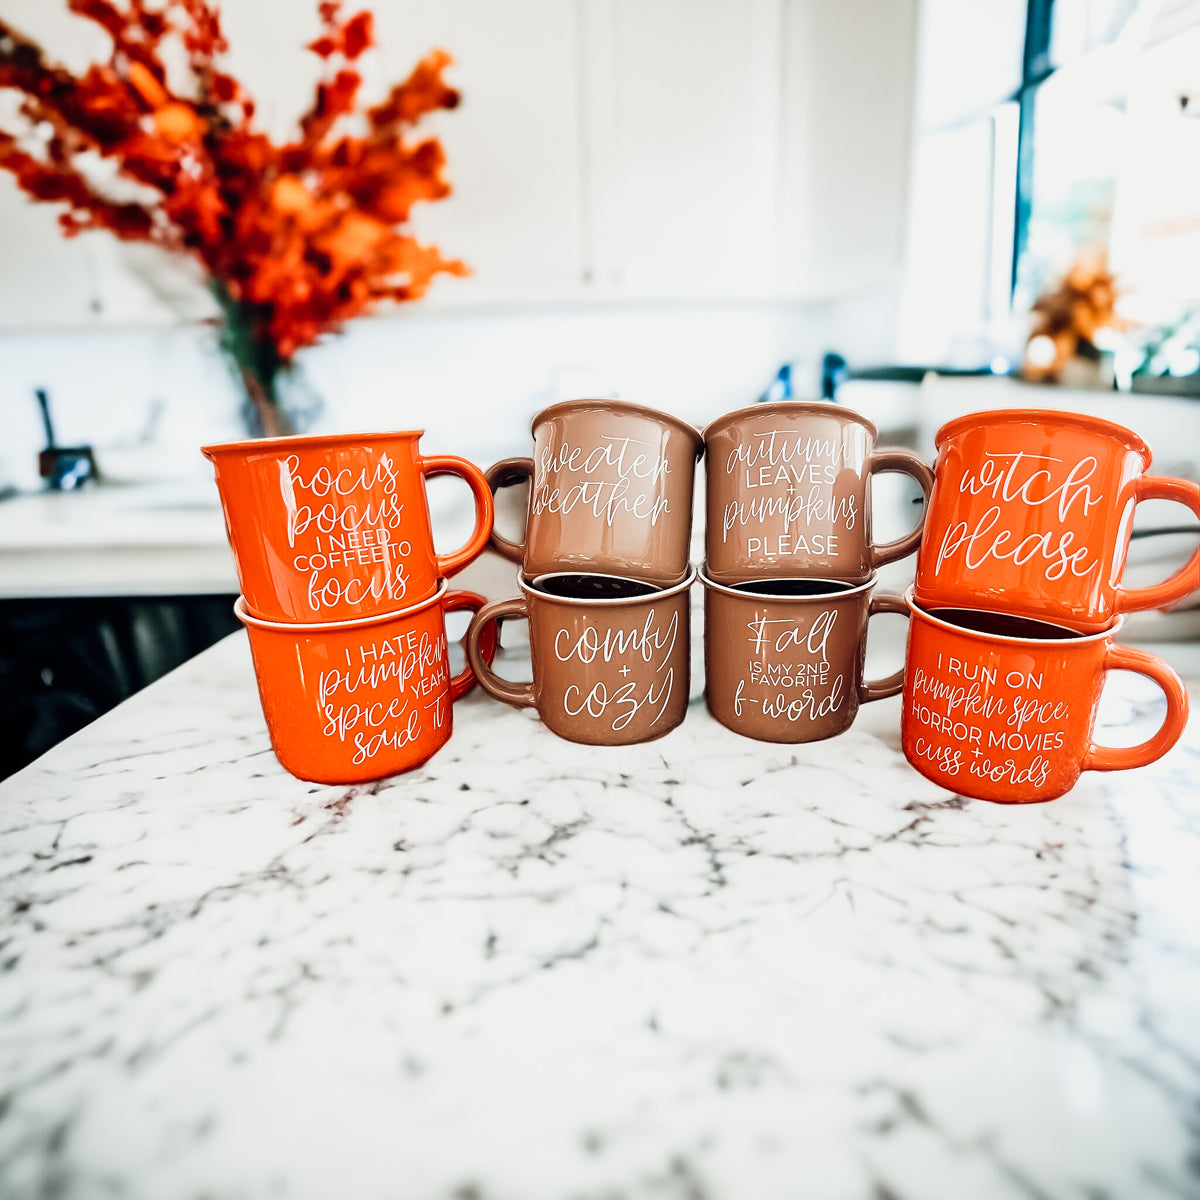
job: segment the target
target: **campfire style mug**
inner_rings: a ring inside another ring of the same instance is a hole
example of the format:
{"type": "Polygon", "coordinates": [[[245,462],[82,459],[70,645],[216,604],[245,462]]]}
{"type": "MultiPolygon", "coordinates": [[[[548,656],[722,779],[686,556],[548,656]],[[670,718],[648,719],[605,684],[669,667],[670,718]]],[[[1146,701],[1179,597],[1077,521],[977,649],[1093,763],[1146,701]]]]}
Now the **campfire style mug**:
{"type": "Polygon", "coordinates": [[[1137,433],[1093,416],[1054,411],[1017,409],[975,413],[952,421],[938,430],[935,478],[915,580],[915,600],[924,607],[954,606],[1003,610],[1088,632],[1106,629],[1117,613],[1167,606],[1200,586],[1200,549],[1170,580],[1133,590],[1120,586],[1137,502],[1152,498],[1178,501],[1200,517],[1200,485],[1179,479],[1146,475],[1152,453],[1137,433]]]}
{"type": "Polygon", "coordinates": [[[468,658],[482,688],[495,698],[515,706],[535,707],[548,728],[564,739],[594,745],[624,745],[648,741],[666,734],[684,719],[689,697],[689,589],[695,578],[694,568],[682,582],[662,591],[645,582],[609,576],[566,572],[543,575],[532,581],[520,573],[521,597],[490,604],[473,618],[466,640],[468,658]],[[493,623],[508,615],[528,618],[533,680],[524,684],[501,679],[489,668],[486,652],[493,623]]]}
{"type": "Polygon", "coordinates": [[[1084,770],[1128,770],[1157,760],[1179,740],[1188,718],[1188,698],[1183,683],[1170,666],[1155,656],[1113,643],[1120,618],[1108,629],[1087,635],[1034,619],[973,609],[925,610],[913,602],[910,588],[911,618],[901,723],[902,746],[907,759],[925,778],[962,795],[996,802],[1019,803],[1051,800],[1071,790],[1084,770]],[[1160,729],[1145,743],[1127,749],[1094,745],[1091,736],[1106,670],[1132,670],[1153,679],[1167,695],[1167,714],[1160,729]]]}
{"type": "Polygon", "coordinates": [[[873,594],[874,578],[859,586],[830,580],[800,579],[761,580],[728,586],[715,582],[702,573],[705,595],[705,636],[706,702],[714,718],[735,732],[762,741],[792,743],[815,741],[841,733],[853,723],[860,704],[898,694],[903,686],[903,667],[885,679],[868,683],[862,676],[869,616],[879,613],[909,614],[903,597],[885,593],[873,594]]]}
{"type": "Polygon", "coordinates": [[[419,430],[368,434],[263,439],[203,447],[203,453],[213,461],[227,529],[246,605],[252,614],[274,621],[318,622],[359,619],[397,610],[434,594],[440,578],[462,569],[485,549],[493,520],[493,498],[480,469],[455,456],[422,456],[418,451],[419,430]],[[453,554],[437,555],[434,549],[424,478],[447,474],[461,475],[474,493],[476,522],[469,542],[453,554]]]}
{"type": "MultiPolygon", "coordinates": [[[[243,597],[236,602],[235,613],[247,628],[262,706],[274,752],[283,766],[297,778],[319,783],[347,784],[389,776],[419,766],[448,741],[452,730],[451,703],[473,688],[475,677],[469,666],[453,678],[449,675],[444,613],[463,610],[477,612],[486,602],[485,597],[466,591],[449,592],[443,579],[434,595],[401,611],[355,621],[312,624],[268,622],[250,614],[243,597]]],[[[488,661],[495,651],[495,636],[481,642],[480,660],[488,661]]]]}
{"type": "Polygon", "coordinates": [[[501,555],[521,564],[530,579],[551,572],[577,570],[643,580],[663,588],[679,582],[688,574],[695,464],[704,450],[698,431],[681,420],[650,408],[618,400],[573,400],[553,405],[533,417],[534,457],[502,460],[486,473],[492,490],[530,480],[530,493],[524,544],[514,543],[494,531],[490,543],[501,555]]]}
{"type": "Polygon", "coordinates": [[[877,431],[873,423],[851,410],[835,404],[783,401],[750,406],[724,415],[705,427],[707,508],[706,571],[714,582],[733,584],[755,579],[809,577],[864,583],[878,567],[914,552],[922,537],[921,525],[896,541],[874,546],[871,531],[871,478],[880,472],[902,472],[915,479],[928,499],[933,479],[930,469],[915,453],[901,449],[874,450],[877,431]]]}

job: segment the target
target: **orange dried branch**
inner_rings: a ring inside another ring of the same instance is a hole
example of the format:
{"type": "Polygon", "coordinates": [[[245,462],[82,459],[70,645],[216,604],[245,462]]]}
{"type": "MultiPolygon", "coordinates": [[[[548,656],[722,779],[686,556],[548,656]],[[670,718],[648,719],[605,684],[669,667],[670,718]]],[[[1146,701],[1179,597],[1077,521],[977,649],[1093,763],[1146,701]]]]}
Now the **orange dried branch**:
{"type": "Polygon", "coordinates": [[[68,204],[68,210],[59,217],[65,234],[70,236],[89,228],[105,228],[123,240],[149,240],[153,235],[154,218],[151,212],[136,203],[115,203],[94,192],[75,171],[39,161],[21,149],[13,138],[0,131],[0,167],[11,171],[18,176],[24,190],[36,200],[68,204]]]}
{"type": "Polygon", "coordinates": [[[22,114],[39,135],[0,130],[0,164],[33,199],[65,205],[62,221],[68,233],[102,227],[125,239],[149,241],[191,254],[202,263],[230,318],[245,321],[260,363],[285,363],[296,351],[384,300],[405,301],[422,295],[436,273],[463,274],[466,267],[415,241],[403,228],[415,203],[449,195],[444,154],[436,138],[407,144],[407,132],[420,117],[437,108],[454,108],[460,97],[443,79],[450,55],[435,49],[380,104],[367,110],[363,137],[338,132],[342,119],[356,112],[362,77],[350,66],[374,43],[374,17],[365,9],[343,21],[338,0],[320,2],[321,35],[308,47],[329,64],[295,140],[278,145],[253,128],[254,103],[238,80],[219,66],[226,44],[217,9],[207,0],[69,0],[70,10],[102,27],[113,40],[111,56],[78,76],[46,61],[40,47],[0,21],[0,85],[23,93],[22,114]],[[103,195],[88,164],[89,155],[109,161],[119,177],[148,190],[149,199],[134,203],[103,195]],[[188,96],[172,91],[163,60],[164,41],[180,40],[195,84],[188,96]]]}
{"type": "Polygon", "coordinates": [[[441,73],[454,62],[451,56],[441,49],[433,51],[419,62],[407,79],[393,88],[383,103],[368,109],[367,116],[373,128],[381,132],[397,122],[411,124],[427,113],[440,108],[453,109],[461,102],[459,93],[445,84],[441,73]]]}

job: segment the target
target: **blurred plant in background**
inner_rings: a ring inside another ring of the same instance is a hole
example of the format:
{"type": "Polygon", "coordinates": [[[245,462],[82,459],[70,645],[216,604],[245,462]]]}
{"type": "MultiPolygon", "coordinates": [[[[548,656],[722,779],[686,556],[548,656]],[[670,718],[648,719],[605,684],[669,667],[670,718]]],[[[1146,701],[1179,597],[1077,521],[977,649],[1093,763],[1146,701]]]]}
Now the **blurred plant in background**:
{"type": "Polygon", "coordinates": [[[1085,374],[1098,376],[1099,349],[1097,345],[1098,335],[1102,330],[1124,330],[1130,324],[1116,313],[1117,290],[1115,278],[1108,270],[1106,252],[1093,247],[1080,255],[1062,280],[1042,294],[1031,307],[1032,325],[1025,351],[1021,374],[1031,382],[1080,382],[1064,376],[1074,364],[1091,364],[1085,374]]]}
{"type": "Polygon", "coordinates": [[[450,56],[435,49],[377,105],[357,111],[361,76],[351,65],[373,44],[373,15],[366,10],[342,21],[340,0],[320,2],[321,36],[307,47],[327,65],[295,140],[278,145],[254,127],[255,104],[238,81],[219,67],[226,45],[217,9],[206,0],[68,0],[69,10],[100,25],[113,40],[112,56],[79,76],[46,61],[42,49],[0,19],[0,85],[22,92],[22,130],[0,129],[0,163],[33,199],[67,206],[59,219],[66,235],[104,228],[123,240],[149,242],[199,261],[222,314],[221,344],[243,383],[256,430],[272,435],[289,429],[279,400],[296,351],[384,301],[417,300],[436,273],[466,274],[466,268],[402,231],[414,203],[450,194],[438,139],[409,140],[410,130],[427,112],[457,107],[459,96],[441,78],[450,56]],[[179,82],[167,65],[174,47],[181,44],[188,71],[179,82]],[[357,135],[344,129],[353,115],[357,135]]]}

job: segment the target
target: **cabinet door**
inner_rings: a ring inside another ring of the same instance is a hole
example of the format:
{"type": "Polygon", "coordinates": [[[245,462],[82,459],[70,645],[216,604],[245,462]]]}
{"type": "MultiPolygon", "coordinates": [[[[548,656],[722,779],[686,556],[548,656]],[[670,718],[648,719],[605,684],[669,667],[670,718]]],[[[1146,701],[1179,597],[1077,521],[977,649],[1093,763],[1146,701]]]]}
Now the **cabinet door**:
{"type": "MultiPolygon", "coordinates": [[[[393,0],[375,6],[378,50],[362,59],[367,99],[378,97],[434,45],[455,56],[454,80],[464,94],[459,110],[434,114],[415,134],[442,138],[453,196],[413,210],[413,233],[473,268],[469,279],[438,278],[423,304],[438,308],[598,299],[712,301],[819,297],[891,280],[900,269],[906,203],[917,0],[393,0]]],[[[50,206],[27,207],[9,180],[0,178],[0,323],[170,320],[206,303],[205,294],[145,249],[121,247],[104,233],[61,242],[50,206]]],[[[286,137],[309,96],[320,64],[301,47],[316,33],[315,4],[293,0],[226,0],[223,10],[233,72],[245,80],[272,135],[286,137]]],[[[6,0],[13,20],[76,69],[105,50],[95,45],[95,27],[41,0],[6,0]]]]}
{"type": "MultiPolygon", "coordinates": [[[[104,255],[97,251],[97,243],[108,234],[89,234],[69,241],[63,238],[58,222],[59,205],[35,204],[20,190],[9,172],[0,172],[0,326],[33,327],[50,324],[83,324],[99,320],[103,313],[101,278],[104,255]]],[[[41,0],[5,0],[3,20],[44,47],[52,60],[63,61],[78,71],[94,58],[106,54],[110,42],[106,35],[89,22],[70,15],[64,6],[50,5],[41,0]]],[[[5,129],[20,129],[24,123],[18,116],[20,94],[13,90],[0,90],[0,121],[5,129]]]]}
{"type": "Polygon", "coordinates": [[[456,60],[450,76],[464,96],[460,108],[428,117],[418,130],[436,132],[447,154],[447,176],[455,190],[448,199],[415,207],[412,228],[421,241],[435,243],[446,257],[463,259],[473,271],[468,279],[438,278],[423,302],[443,308],[499,302],[519,303],[578,298],[584,279],[579,6],[562,0],[453,0],[437,4],[407,0],[375,6],[379,60],[389,83],[404,78],[415,62],[434,45],[446,49],[456,60]]]}
{"type": "Polygon", "coordinates": [[[902,266],[912,137],[916,0],[785,0],[780,241],[781,294],[800,298],[833,294],[897,281],[902,266]]]}
{"type": "MultiPolygon", "coordinates": [[[[368,104],[377,101],[433,47],[445,49],[456,60],[447,77],[462,91],[462,103],[455,111],[430,113],[410,134],[415,142],[436,134],[444,147],[452,196],[413,208],[410,231],[423,243],[436,245],[445,257],[462,259],[473,271],[469,278],[436,277],[421,307],[453,308],[480,304],[537,302],[578,295],[583,273],[581,175],[580,42],[578,5],[556,0],[390,0],[373,4],[376,47],[355,64],[364,76],[363,95],[368,104]]],[[[285,138],[311,97],[319,62],[301,48],[316,32],[316,0],[225,0],[223,10],[230,43],[230,67],[263,102],[263,117],[272,135],[285,138]]],[[[362,5],[347,2],[347,14],[362,5]]]]}
{"type": "Polygon", "coordinates": [[[91,323],[99,319],[101,308],[93,244],[99,235],[86,235],[66,242],[59,229],[55,206],[33,204],[6,172],[0,178],[0,327],[17,328],[91,323]]]}
{"type": "MultiPolygon", "coordinates": [[[[436,132],[446,151],[452,197],[413,209],[413,234],[470,265],[470,278],[438,277],[424,303],[441,307],[578,298],[584,277],[579,6],[559,0],[451,0],[436,4],[395,0],[375,6],[377,49],[360,60],[368,101],[376,100],[433,46],[444,47],[457,60],[452,76],[464,95],[458,110],[431,115],[413,133],[417,140],[436,132]]],[[[22,325],[169,320],[208,311],[205,293],[151,248],[122,246],[104,232],[64,242],[57,229],[56,206],[30,204],[6,175],[0,179],[0,325],[22,325]]],[[[226,0],[221,13],[230,44],[229,65],[259,102],[259,121],[275,138],[293,137],[296,119],[309,102],[321,65],[303,46],[317,34],[316,0],[226,0]]],[[[77,71],[108,54],[108,39],[96,26],[42,0],[6,0],[5,17],[77,71]]]]}
{"type": "MultiPolygon", "coordinates": [[[[63,236],[57,219],[66,206],[32,202],[6,171],[0,174],[0,327],[79,326],[170,324],[179,320],[209,318],[216,313],[198,264],[144,243],[123,243],[102,229],[68,239],[63,236]]],[[[94,62],[106,62],[111,54],[111,39],[98,25],[46,0],[4,0],[4,20],[42,47],[48,61],[64,65],[78,77],[94,62]]],[[[18,115],[19,93],[0,90],[0,126],[17,131],[26,125],[18,115]]],[[[275,51],[278,25],[271,32],[272,41],[263,40],[266,61],[285,64],[286,58],[275,51]]],[[[296,33],[296,58],[312,58],[301,49],[305,39],[296,33]]],[[[281,64],[268,77],[275,81],[289,69],[281,64]]],[[[244,3],[226,7],[236,12],[246,10],[244,3]]]]}
{"type": "Polygon", "coordinates": [[[769,288],[777,188],[779,0],[585,0],[585,62],[589,248],[593,257],[596,292],[631,299],[723,299],[763,295],[769,288]]]}

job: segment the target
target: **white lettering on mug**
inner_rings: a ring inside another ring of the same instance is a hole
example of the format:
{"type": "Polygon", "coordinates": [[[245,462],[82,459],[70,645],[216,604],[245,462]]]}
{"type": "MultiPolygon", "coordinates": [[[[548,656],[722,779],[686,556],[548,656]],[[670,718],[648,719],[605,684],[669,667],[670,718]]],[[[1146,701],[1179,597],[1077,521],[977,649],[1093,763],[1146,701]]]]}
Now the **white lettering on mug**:
{"type": "Polygon", "coordinates": [[[626,436],[601,435],[601,445],[588,448],[564,443],[547,445],[539,454],[530,504],[531,514],[549,513],[567,515],[580,506],[611,526],[622,513],[656,524],[662,515],[670,511],[663,484],[670,470],[666,455],[648,452],[651,444],[626,436]]]}
{"type": "Polygon", "coordinates": [[[338,529],[348,532],[382,523],[391,528],[398,526],[403,506],[397,503],[395,495],[398,474],[390,457],[382,453],[373,470],[365,467],[356,472],[348,467],[333,473],[328,466],[321,466],[306,480],[299,472],[299,455],[289,455],[279,463],[281,493],[288,516],[288,538],[290,546],[295,546],[297,537],[314,524],[325,534],[338,529]],[[387,497],[381,506],[369,502],[347,505],[337,503],[348,497],[369,495],[379,489],[387,497]],[[298,491],[319,499],[334,498],[315,510],[310,503],[301,503],[297,497],[298,491]]]}
{"type": "MultiPolygon", "coordinates": [[[[748,525],[759,526],[777,518],[788,528],[803,522],[807,524],[819,522],[850,530],[855,527],[858,517],[858,497],[831,495],[826,488],[815,485],[805,494],[793,494],[757,496],[745,501],[732,500],[726,503],[723,515],[723,540],[727,542],[731,532],[748,525]]],[[[837,554],[837,534],[792,534],[776,535],[778,541],[772,542],[765,534],[748,539],[747,553],[798,554],[837,554]],[[822,540],[826,540],[833,545],[821,546],[822,540]]]]}
{"type": "Polygon", "coordinates": [[[659,625],[655,608],[651,608],[641,626],[623,629],[607,625],[602,631],[592,624],[585,624],[577,634],[563,627],[557,631],[554,641],[554,653],[558,661],[566,662],[573,658],[582,663],[591,663],[598,657],[607,663],[627,655],[652,665],[657,657],[659,667],[666,661],[674,647],[677,635],[679,618],[678,611],[673,611],[666,628],[659,625]]]}
{"type": "Polygon", "coordinates": [[[621,663],[618,673],[622,678],[619,684],[610,685],[601,680],[589,684],[585,674],[580,683],[570,683],[563,694],[563,707],[567,715],[576,716],[584,712],[594,718],[607,720],[614,731],[622,731],[642,709],[653,711],[652,726],[661,717],[671,697],[675,680],[674,669],[669,663],[678,637],[680,613],[674,608],[665,626],[660,623],[656,610],[652,607],[640,624],[623,628],[606,622],[601,628],[587,621],[581,628],[559,628],[553,640],[554,657],[561,663],[575,661],[585,666],[596,662],[621,663]]]}
{"type": "Polygon", "coordinates": [[[737,444],[727,457],[726,472],[732,473],[737,465],[742,464],[746,468],[777,467],[781,464],[810,463],[826,463],[833,467],[848,465],[850,453],[842,437],[812,438],[782,430],[770,430],[752,435],[752,441],[737,444]]]}
{"type": "Polygon", "coordinates": [[[906,686],[906,718],[926,731],[912,736],[912,752],[950,777],[963,772],[997,783],[1043,787],[1052,771],[1052,761],[1046,754],[1064,751],[1072,706],[1068,699],[1042,694],[1045,684],[1044,672],[971,663],[952,655],[938,654],[935,674],[922,666],[914,669],[906,686]],[[1000,722],[985,730],[973,722],[976,717],[1000,722]]]}
{"type": "Polygon", "coordinates": [[[841,437],[814,438],[779,429],[757,433],[734,446],[726,458],[726,474],[739,473],[735,497],[726,502],[722,516],[722,539],[728,544],[731,534],[743,537],[747,556],[787,557],[796,555],[825,558],[839,555],[837,530],[853,530],[859,522],[859,496],[834,493],[833,488],[844,471],[858,476],[857,451],[841,437]],[[815,525],[824,527],[821,532],[795,528],[815,525]],[[762,527],[773,523],[780,532],[769,532],[762,527]],[[769,489],[760,495],[751,494],[760,489],[769,489]]]}
{"type": "Polygon", "coordinates": [[[835,675],[827,691],[820,693],[812,687],[803,687],[792,693],[778,692],[769,692],[761,696],[748,696],[744,694],[747,684],[747,680],[740,680],[734,696],[734,714],[739,718],[743,713],[743,706],[748,703],[759,705],[764,715],[771,718],[780,718],[793,723],[805,720],[815,720],[841,710],[844,697],[845,676],[835,675]]]}
{"type": "Polygon", "coordinates": [[[658,708],[649,724],[653,725],[661,716],[671,696],[674,680],[673,668],[668,668],[661,678],[650,682],[643,692],[639,693],[637,682],[631,679],[610,691],[604,681],[597,681],[586,694],[575,684],[569,685],[564,694],[563,704],[566,715],[575,716],[586,710],[590,717],[600,718],[615,714],[611,718],[611,728],[615,731],[623,730],[643,708],[658,708]]]}
{"type": "Polygon", "coordinates": [[[808,654],[821,660],[826,659],[828,638],[837,621],[838,614],[836,609],[824,609],[813,618],[806,631],[795,619],[778,619],[757,618],[748,623],[754,655],[759,658],[768,644],[775,653],[780,653],[791,647],[802,649],[808,654]]]}
{"type": "Polygon", "coordinates": [[[734,716],[741,717],[747,704],[757,705],[765,716],[791,722],[812,721],[841,710],[845,699],[847,682],[844,672],[834,672],[829,661],[828,641],[838,619],[838,609],[820,609],[807,623],[793,618],[756,617],[747,623],[751,658],[738,682],[733,698],[734,716]]]}
{"type": "Polygon", "coordinates": [[[368,760],[385,748],[401,748],[419,739],[424,729],[421,712],[429,713],[433,729],[442,726],[448,681],[446,637],[412,630],[356,647],[357,664],[348,649],[345,653],[346,667],[326,667],[318,674],[316,702],[323,721],[322,734],[345,742],[349,736],[355,749],[352,762],[356,765],[368,760]],[[353,698],[359,691],[367,693],[362,702],[353,698]]]}
{"type": "Polygon", "coordinates": [[[1085,517],[1104,497],[1094,494],[1089,481],[1097,470],[1098,460],[1090,455],[1071,465],[1060,478],[1049,464],[1064,464],[1062,459],[1019,452],[1003,454],[986,454],[977,474],[964,472],[958,483],[958,491],[974,496],[987,495],[997,501],[980,515],[973,526],[968,520],[948,524],[938,548],[933,574],[938,574],[947,563],[958,563],[970,571],[983,567],[990,561],[1009,561],[1018,568],[1032,562],[1050,582],[1067,576],[1084,577],[1099,567],[1100,559],[1089,545],[1076,545],[1075,530],[1041,528],[1022,535],[1018,531],[1050,521],[1065,522],[1074,510],[1085,517]],[[1013,529],[1002,526],[1003,504],[1013,505],[1017,511],[1013,529]],[[1026,510],[1048,508],[1048,513],[1029,523],[1020,515],[1026,510]]]}
{"type": "Polygon", "coordinates": [[[323,464],[306,479],[300,472],[300,456],[293,454],[279,460],[280,490],[286,515],[288,544],[295,550],[298,540],[308,534],[314,543],[293,559],[294,569],[307,576],[306,600],[313,613],[343,603],[355,606],[369,600],[403,600],[407,591],[412,544],[392,536],[402,523],[404,507],[396,495],[399,474],[391,457],[382,453],[373,467],[333,469],[323,464]]]}

